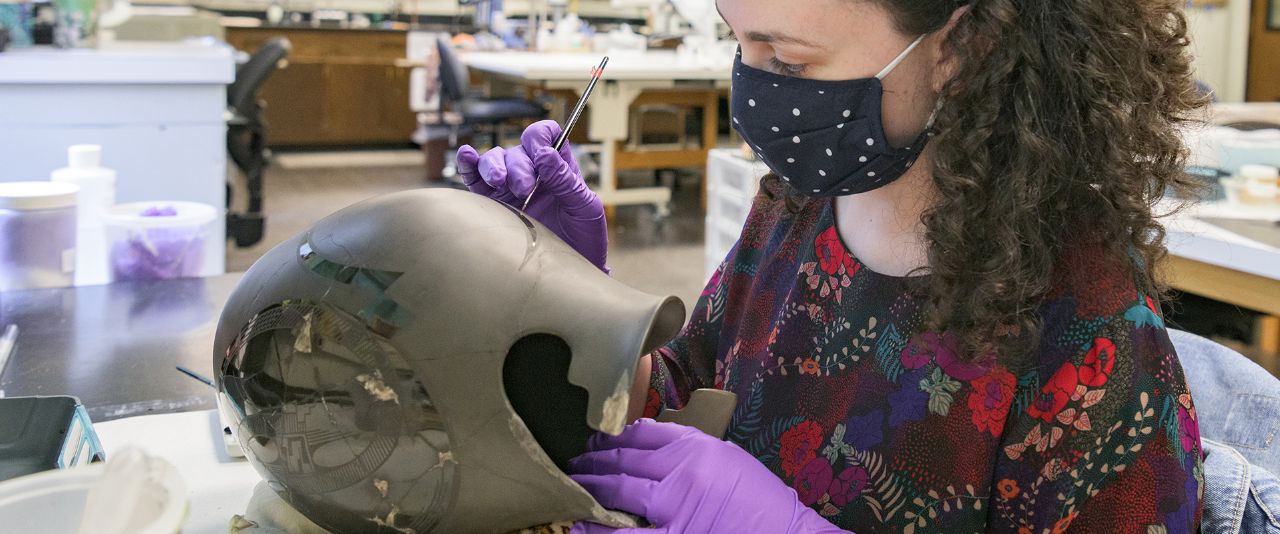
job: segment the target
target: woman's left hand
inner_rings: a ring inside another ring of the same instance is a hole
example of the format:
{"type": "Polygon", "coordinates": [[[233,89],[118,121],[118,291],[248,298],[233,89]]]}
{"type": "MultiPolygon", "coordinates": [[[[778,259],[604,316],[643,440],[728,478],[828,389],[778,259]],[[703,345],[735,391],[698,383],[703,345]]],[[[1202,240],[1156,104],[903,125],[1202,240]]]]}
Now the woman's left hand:
{"type": "Polygon", "coordinates": [[[656,529],[614,529],[591,523],[578,523],[573,529],[573,534],[656,534],[738,532],[764,532],[782,534],[828,534],[842,531],[799,502],[796,492],[747,452],[735,445],[707,435],[690,427],[642,419],[627,427],[619,437],[597,434],[588,442],[588,452],[570,461],[571,478],[584,487],[605,507],[645,517],[656,529]]]}
{"type": "Polygon", "coordinates": [[[458,172],[472,192],[488,197],[523,211],[540,222],[605,273],[609,272],[606,262],[608,235],[604,206],[599,196],[588,188],[568,142],[556,150],[554,144],[561,133],[561,127],[553,121],[545,120],[531,125],[522,133],[520,145],[511,148],[495,147],[481,156],[469,145],[461,146],[457,153],[458,172]]]}

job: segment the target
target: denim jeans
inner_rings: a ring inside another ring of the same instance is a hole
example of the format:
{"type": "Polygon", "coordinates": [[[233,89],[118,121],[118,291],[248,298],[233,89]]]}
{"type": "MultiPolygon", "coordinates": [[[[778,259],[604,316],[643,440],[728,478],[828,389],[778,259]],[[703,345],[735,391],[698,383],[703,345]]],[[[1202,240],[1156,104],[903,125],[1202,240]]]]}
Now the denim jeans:
{"type": "Polygon", "coordinates": [[[1196,408],[1204,453],[1205,490],[1202,532],[1209,534],[1261,533],[1280,534],[1280,481],[1276,475],[1280,470],[1280,381],[1268,372],[1238,353],[1211,341],[1188,333],[1170,329],[1169,334],[1181,361],[1196,408]]]}

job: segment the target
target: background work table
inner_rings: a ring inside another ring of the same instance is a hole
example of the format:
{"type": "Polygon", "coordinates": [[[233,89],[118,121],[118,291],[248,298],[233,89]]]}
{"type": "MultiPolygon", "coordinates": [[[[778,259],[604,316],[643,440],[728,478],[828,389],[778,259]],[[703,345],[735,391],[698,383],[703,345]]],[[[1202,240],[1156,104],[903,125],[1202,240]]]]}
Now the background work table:
{"type": "Polygon", "coordinates": [[[212,378],[212,339],[222,309],[241,274],[232,274],[207,278],[143,282],[0,293],[0,324],[18,324],[17,344],[0,382],[6,396],[76,395],[86,407],[93,421],[100,422],[134,415],[216,409],[213,389],[175,370],[179,364],[212,378]]]}
{"type": "MultiPolygon", "coordinates": [[[[1168,234],[1166,243],[1170,251],[1165,272],[1171,285],[1176,289],[1262,313],[1255,322],[1253,343],[1241,350],[1270,372],[1280,375],[1280,249],[1200,219],[1195,216],[1221,217],[1242,208],[1202,205],[1183,212],[1179,212],[1163,220],[1168,234]]],[[[1280,238],[1280,225],[1272,225],[1273,234],[1280,238]]]]}
{"type": "MultiPolygon", "coordinates": [[[[660,214],[665,214],[671,197],[670,190],[664,187],[618,188],[618,170],[705,165],[710,151],[716,146],[718,137],[719,98],[729,85],[732,61],[731,54],[720,64],[682,57],[671,51],[650,51],[642,54],[622,54],[611,57],[603,81],[587,102],[586,133],[590,140],[600,144],[600,184],[594,188],[606,206],[630,204],[654,204],[660,214]],[[701,108],[703,112],[701,146],[695,149],[622,151],[620,146],[631,137],[632,105],[665,104],[701,108]]],[[[525,85],[541,90],[577,92],[586,86],[601,55],[593,53],[507,53],[474,52],[461,55],[461,61],[488,83],[490,94],[513,95],[515,85],[525,85]]],[[[552,118],[565,115],[553,110],[552,118]]]]}

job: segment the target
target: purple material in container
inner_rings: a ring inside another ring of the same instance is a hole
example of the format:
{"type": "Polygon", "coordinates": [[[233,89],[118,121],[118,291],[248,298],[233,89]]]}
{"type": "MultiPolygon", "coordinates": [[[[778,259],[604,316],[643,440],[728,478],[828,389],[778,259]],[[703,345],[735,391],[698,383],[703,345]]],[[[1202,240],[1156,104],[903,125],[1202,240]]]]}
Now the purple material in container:
{"type": "Polygon", "coordinates": [[[139,280],[162,280],[198,276],[202,273],[207,226],[215,217],[215,210],[203,203],[171,202],[147,202],[117,205],[106,217],[109,240],[109,264],[112,281],[139,280]]]}
{"type": "Polygon", "coordinates": [[[203,259],[204,239],[194,228],[173,229],[161,228],[133,231],[127,240],[115,243],[112,248],[111,257],[113,280],[144,280],[171,279],[198,276],[203,259]]]}
{"type": "Polygon", "coordinates": [[[156,206],[148,208],[141,213],[140,216],[145,217],[157,217],[176,216],[178,213],[177,209],[172,206],[166,206],[162,207],[156,206]]]}
{"type": "MultiPolygon", "coordinates": [[[[114,244],[111,252],[113,280],[144,280],[171,279],[197,276],[200,269],[204,246],[204,241],[199,228],[158,228],[130,232],[128,240],[114,244]]],[[[152,206],[143,211],[141,217],[172,217],[179,213],[173,206],[152,206]]]]}

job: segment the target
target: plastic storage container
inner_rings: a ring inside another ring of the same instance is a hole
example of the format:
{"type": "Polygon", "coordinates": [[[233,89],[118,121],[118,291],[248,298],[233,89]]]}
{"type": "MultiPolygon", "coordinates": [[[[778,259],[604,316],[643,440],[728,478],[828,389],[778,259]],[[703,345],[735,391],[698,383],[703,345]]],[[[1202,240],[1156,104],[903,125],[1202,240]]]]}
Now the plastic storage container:
{"type": "Polygon", "coordinates": [[[199,276],[202,265],[208,226],[217,216],[217,212],[211,205],[189,202],[141,202],[118,205],[110,209],[104,218],[109,254],[110,275],[112,281],[169,279],[199,276]]]}
{"type": "Polygon", "coordinates": [[[73,184],[48,182],[0,182],[0,291],[37,288],[70,286],[74,281],[76,230],[77,218],[76,201],[79,188],[73,184]]]}

